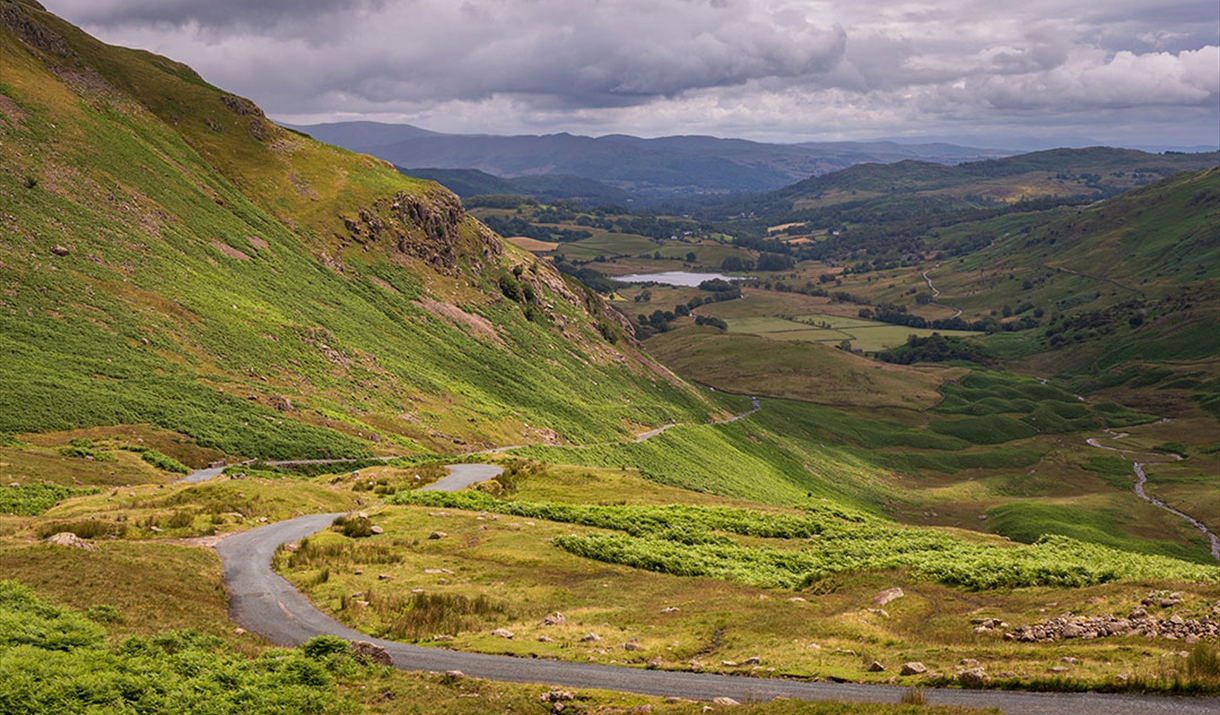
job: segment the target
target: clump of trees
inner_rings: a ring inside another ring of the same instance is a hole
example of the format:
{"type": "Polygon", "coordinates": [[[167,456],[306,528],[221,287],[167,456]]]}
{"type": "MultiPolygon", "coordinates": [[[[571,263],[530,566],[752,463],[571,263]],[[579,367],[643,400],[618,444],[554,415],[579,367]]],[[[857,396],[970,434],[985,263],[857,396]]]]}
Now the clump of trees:
{"type": "Polygon", "coordinates": [[[934,333],[927,337],[921,337],[911,334],[907,339],[906,344],[877,353],[877,357],[882,361],[899,364],[909,364],[923,362],[967,361],[985,365],[996,364],[997,358],[983,347],[969,340],[934,333]]]}

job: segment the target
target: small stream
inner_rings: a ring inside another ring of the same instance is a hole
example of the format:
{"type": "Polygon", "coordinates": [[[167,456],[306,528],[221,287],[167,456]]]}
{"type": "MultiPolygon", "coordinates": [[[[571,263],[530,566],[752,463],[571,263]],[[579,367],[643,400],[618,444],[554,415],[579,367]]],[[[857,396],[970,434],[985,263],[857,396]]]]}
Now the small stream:
{"type": "MultiPolygon", "coordinates": [[[[1149,462],[1141,463],[1133,458],[1133,467],[1135,475],[1134,492],[1138,497],[1185,520],[1205,535],[1210,540],[1210,552],[1213,557],[1220,562],[1220,538],[1203,523],[1197,519],[1168,505],[1161,500],[1146,493],[1145,486],[1147,479],[1144,469],[1145,464],[1154,464],[1158,462],[1149,462]]],[[[1170,456],[1176,461],[1182,461],[1182,456],[1175,454],[1166,454],[1138,452],[1102,445],[1097,438],[1089,438],[1086,443],[1096,448],[1117,452],[1124,455],[1141,455],[1164,457],[1170,456]]],[[[1129,435],[1123,432],[1113,433],[1107,432],[1112,440],[1121,439],[1129,435]]]]}

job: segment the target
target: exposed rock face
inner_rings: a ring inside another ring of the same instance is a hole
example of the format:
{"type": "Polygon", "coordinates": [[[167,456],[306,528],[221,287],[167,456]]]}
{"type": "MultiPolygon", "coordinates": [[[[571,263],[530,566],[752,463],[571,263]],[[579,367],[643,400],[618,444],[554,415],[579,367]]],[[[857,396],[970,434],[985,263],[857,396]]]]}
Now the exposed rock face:
{"type": "Polygon", "coordinates": [[[248,129],[253,137],[260,142],[264,139],[266,128],[264,122],[265,116],[262,109],[253,102],[244,98],[232,95],[224,95],[221,100],[230,111],[242,117],[249,117],[248,129]]]}
{"type": "Polygon", "coordinates": [[[502,242],[492,232],[481,225],[467,220],[463,206],[457,196],[446,190],[438,189],[425,196],[404,192],[399,193],[391,199],[380,199],[371,206],[361,210],[356,218],[347,217],[343,219],[349,238],[359,243],[391,242],[399,252],[423,261],[439,273],[449,276],[457,276],[460,259],[465,259],[473,272],[481,271],[485,263],[503,252],[502,242]],[[473,241],[463,239],[463,234],[475,236],[473,241]]]}
{"type": "Polygon", "coordinates": [[[88,551],[98,551],[101,549],[97,545],[81,538],[75,534],[70,532],[60,532],[45,539],[44,543],[81,549],[88,551]]]}
{"type": "Polygon", "coordinates": [[[393,658],[384,648],[368,641],[356,641],[351,643],[350,647],[353,657],[358,661],[362,663],[373,663],[385,666],[393,666],[393,658]]]}
{"type": "Polygon", "coordinates": [[[61,36],[31,17],[26,9],[16,3],[6,2],[0,5],[0,22],[7,26],[17,37],[30,46],[48,53],[62,57],[70,57],[75,55],[68,47],[61,36]]]}

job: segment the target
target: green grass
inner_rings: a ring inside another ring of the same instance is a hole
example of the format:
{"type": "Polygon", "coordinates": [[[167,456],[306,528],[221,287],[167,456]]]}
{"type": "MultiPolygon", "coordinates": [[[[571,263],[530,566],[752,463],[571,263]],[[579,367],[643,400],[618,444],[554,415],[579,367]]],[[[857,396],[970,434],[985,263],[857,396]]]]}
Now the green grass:
{"type": "MultiPolygon", "coordinates": [[[[585,558],[682,576],[709,576],[763,587],[803,589],[841,572],[908,569],[917,577],[972,589],[988,589],[1045,586],[1078,588],[1113,581],[1155,577],[1220,582],[1220,566],[1193,564],[1161,556],[1137,557],[1128,552],[1063,537],[1040,535],[1032,547],[1007,547],[973,541],[941,531],[903,527],[832,509],[804,517],[711,507],[586,506],[502,501],[485,495],[405,492],[395,496],[394,503],[465,509],[612,529],[623,534],[586,533],[555,538],[558,547],[585,558]],[[725,533],[798,542],[798,548],[739,544],[725,533]]],[[[1020,520],[1019,507],[1012,505],[999,509],[1006,525],[1020,520]]]]}
{"type": "Polygon", "coordinates": [[[938,330],[908,327],[877,322],[817,314],[790,319],[771,317],[740,318],[729,321],[729,331],[753,334],[776,340],[806,342],[819,342],[837,344],[844,339],[851,340],[852,347],[869,352],[877,352],[905,344],[909,335],[924,337],[937,333],[948,336],[963,337],[979,335],[970,331],[938,330]]]}
{"type": "Polygon", "coordinates": [[[801,505],[812,499],[827,499],[853,509],[876,510],[871,504],[876,493],[868,466],[840,452],[816,449],[781,414],[802,414],[805,425],[813,417],[795,403],[786,409],[768,399],[760,412],[738,422],[716,425],[681,425],[643,442],[593,446],[584,448],[529,447],[513,451],[517,455],[555,464],[638,469],[641,476],[664,485],[772,504],[801,505]]]}
{"type": "Polygon", "coordinates": [[[98,490],[88,488],[80,489],[48,484],[0,487],[0,514],[10,514],[24,516],[36,516],[55,506],[58,502],[77,496],[92,494],[98,490]]]}
{"type": "Polygon", "coordinates": [[[1002,415],[986,415],[977,417],[967,417],[951,420],[936,420],[931,422],[929,426],[935,432],[967,441],[973,444],[984,445],[1000,444],[1015,440],[1031,437],[1037,433],[1034,428],[1018,420],[1002,415]]]}
{"type": "Polygon", "coordinates": [[[78,613],[49,604],[13,581],[0,581],[0,711],[25,713],[106,712],[321,713],[344,712],[347,708],[331,689],[335,672],[356,671],[355,664],[338,656],[311,658],[299,650],[269,650],[254,661],[229,651],[219,639],[184,630],[148,639],[131,637],[112,648],[106,646],[104,630],[78,613]]]}
{"type": "Polygon", "coordinates": [[[1127,535],[1124,527],[1131,526],[1131,519],[1125,515],[1101,510],[1090,510],[1075,506],[1019,501],[990,509],[987,513],[990,528],[995,532],[1022,543],[1035,543],[1046,535],[1057,535],[1133,553],[1152,554],[1211,565],[1216,561],[1203,549],[1198,546],[1192,547],[1169,541],[1135,538],[1127,535]]]}

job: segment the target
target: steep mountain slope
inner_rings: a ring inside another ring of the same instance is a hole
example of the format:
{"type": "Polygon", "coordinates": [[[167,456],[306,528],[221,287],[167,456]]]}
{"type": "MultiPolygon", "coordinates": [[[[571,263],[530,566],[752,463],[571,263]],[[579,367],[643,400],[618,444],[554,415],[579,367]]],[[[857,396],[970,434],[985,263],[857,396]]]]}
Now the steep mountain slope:
{"type": "Polygon", "coordinates": [[[106,46],[28,1],[0,3],[0,255],[0,433],[40,432],[106,424],[155,423],[237,456],[314,457],[386,451],[456,451],[507,443],[606,440],[673,419],[705,420],[714,410],[699,394],[641,356],[617,319],[596,297],[508,245],[465,213],[456,197],[433,183],[407,179],[379,160],[326,146],[269,123],[255,104],[210,86],[189,68],[154,54],[106,46]]]}

